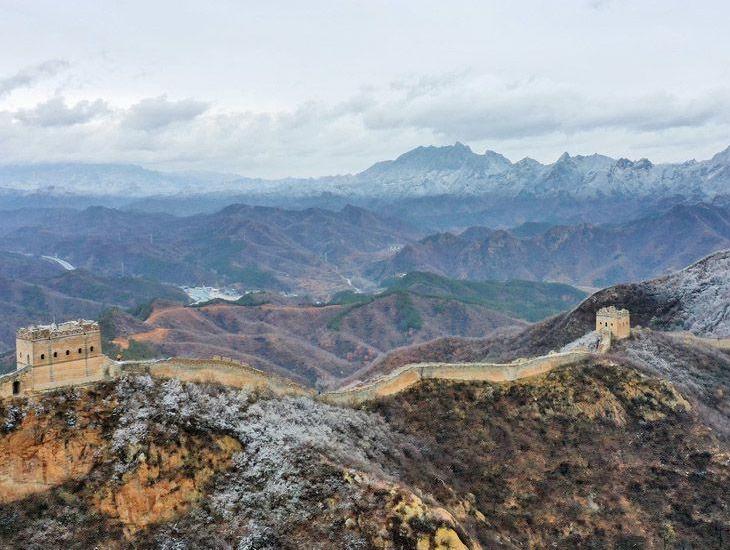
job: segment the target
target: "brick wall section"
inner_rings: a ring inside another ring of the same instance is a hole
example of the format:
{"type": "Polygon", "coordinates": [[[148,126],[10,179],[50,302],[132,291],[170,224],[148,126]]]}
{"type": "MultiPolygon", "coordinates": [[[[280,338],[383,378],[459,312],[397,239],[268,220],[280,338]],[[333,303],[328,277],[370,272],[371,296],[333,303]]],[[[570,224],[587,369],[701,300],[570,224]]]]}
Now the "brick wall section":
{"type": "Polygon", "coordinates": [[[145,363],[133,363],[125,364],[122,368],[122,372],[137,373],[147,373],[154,377],[165,378],[175,378],[183,381],[194,382],[219,383],[231,387],[257,389],[268,389],[279,395],[314,395],[314,391],[306,388],[284,378],[269,374],[244,364],[232,360],[218,359],[196,359],[174,358],[164,361],[145,363]]]}
{"type": "Polygon", "coordinates": [[[687,331],[683,331],[668,333],[669,334],[682,339],[690,344],[696,343],[705,344],[721,350],[730,350],[730,338],[719,338],[699,337],[687,331]]]}
{"type": "Polygon", "coordinates": [[[330,392],[320,395],[323,400],[336,404],[351,405],[397,393],[402,391],[424,379],[439,379],[461,381],[478,381],[501,382],[511,381],[545,373],[557,367],[578,363],[592,356],[592,353],[583,351],[553,354],[507,364],[483,363],[419,363],[406,365],[387,376],[368,384],[334,392],[330,392]]]}

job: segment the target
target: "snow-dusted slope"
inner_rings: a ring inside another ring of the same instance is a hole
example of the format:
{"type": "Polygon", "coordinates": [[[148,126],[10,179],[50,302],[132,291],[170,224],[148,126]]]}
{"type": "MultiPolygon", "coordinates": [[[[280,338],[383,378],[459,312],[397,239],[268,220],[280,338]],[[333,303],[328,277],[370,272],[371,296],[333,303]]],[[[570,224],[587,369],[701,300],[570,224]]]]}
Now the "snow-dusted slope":
{"type": "Polygon", "coordinates": [[[475,153],[466,145],[457,143],[451,146],[437,147],[419,147],[403,154],[394,160],[379,162],[359,174],[308,179],[298,178],[267,180],[235,177],[227,174],[187,174],[156,172],[129,165],[56,164],[0,167],[0,187],[13,190],[51,189],[58,191],[96,194],[101,193],[143,196],[160,194],[222,192],[285,197],[300,197],[328,193],[342,197],[401,198],[446,195],[462,196],[527,197],[565,196],[581,199],[608,197],[649,197],[657,199],[676,195],[701,199],[730,194],[730,147],[708,160],[656,165],[647,160],[614,159],[603,155],[573,156],[565,153],[553,164],[542,164],[528,157],[514,164],[498,153],[489,150],[482,154],[475,153]]]}
{"type": "Polygon", "coordinates": [[[694,264],[675,274],[643,283],[656,298],[664,303],[673,305],[672,321],[675,326],[691,332],[699,336],[722,338],[730,338],[730,249],[712,255],[694,264]]]}
{"type": "Polygon", "coordinates": [[[579,198],[610,196],[647,196],[658,197],[676,195],[709,198],[730,192],[730,147],[707,161],[654,165],[648,160],[613,159],[604,155],[572,156],[565,152],[554,164],[544,165],[528,158],[513,164],[501,155],[488,151],[481,155],[474,153],[466,146],[458,143],[453,146],[415,149],[390,162],[379,163],[358,175],[345,186],[357,193],[366,194],[403,196],[449,194],[465,195],[490,194],[509,197],[520,196],[551,196],[563,194],[579,198]]]}

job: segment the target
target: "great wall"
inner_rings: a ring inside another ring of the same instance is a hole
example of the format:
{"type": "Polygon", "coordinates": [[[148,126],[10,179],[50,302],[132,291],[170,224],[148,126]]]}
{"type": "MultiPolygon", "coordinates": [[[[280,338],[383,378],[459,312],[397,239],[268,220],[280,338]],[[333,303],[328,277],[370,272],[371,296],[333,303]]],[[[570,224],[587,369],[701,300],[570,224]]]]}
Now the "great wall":
{"type": "MultiPolygon", "coordinates": [[[[172,378],[194,382],[213,382],[236,388],[265,389],[279,395],[308,395],[336,405],[353,405],[401,392],[423,380],[508,382],[546,373],[556,368],[575,364],[608,351],[612,341],[630,336],[629,312],[611,307],[600,310],[596,317],[597,344],[591,350],[584,346],[536,357],[519,359],[509,363],[414,363],[405,365],[388,374],[367,383],[359,383],[339,390],[317,393],[288,379],[264,372],[230,358],[216,356],[211,359],[172,358],[148,361],[115,361],[101,354],[98,324],[87,321],[70,322],[59,326],[34,327],[18,330],[18,367],[16,371],[0,376],[0,398],[44,392],[71,386],[82,386],[115,379],[124,374],[146,374],[159,378],[172,378]]],[[[686,333],[678,333],[678,337],[697,340],[724,348],[727,342],[708,341],[686,333]]]]}
{"type": "Polygon", "coordinates": [[[401,392],[423,380],[434,379],[456,381],[475,381],[506,382],[543,374],[555,368],[578,363],[594,355],[594,352],[584,351],[573,351],[564,353],[555,353],[505,364],[476,362],[472,363],[423,363],[407,364],[390,374],[367,384],[321,394],[322,399],[333,404],[352,405],[401,392]]]}

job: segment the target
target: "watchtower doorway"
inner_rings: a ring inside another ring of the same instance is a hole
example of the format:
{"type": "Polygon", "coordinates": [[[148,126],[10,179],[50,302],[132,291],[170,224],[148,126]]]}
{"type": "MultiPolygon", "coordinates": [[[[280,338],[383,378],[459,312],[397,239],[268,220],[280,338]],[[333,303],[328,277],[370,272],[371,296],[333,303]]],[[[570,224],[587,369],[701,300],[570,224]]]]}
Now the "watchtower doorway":
{"type": "Polygon", "coordinates": [[[17,381],[13,381],[12,386],[12,391],[13,395],[18,395],[20,392],[20,381],[16,380],[17,381]]]}

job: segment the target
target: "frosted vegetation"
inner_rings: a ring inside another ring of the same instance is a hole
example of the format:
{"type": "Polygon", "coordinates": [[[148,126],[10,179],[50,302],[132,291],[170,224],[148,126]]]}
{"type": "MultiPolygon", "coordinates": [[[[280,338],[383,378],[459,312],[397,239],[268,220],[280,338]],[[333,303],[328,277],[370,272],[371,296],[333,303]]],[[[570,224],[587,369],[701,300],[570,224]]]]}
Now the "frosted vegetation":
{"type": "MultiPolygon", "coordinates": [[[[161,545],[171,548],[178,542],[202,535],[212,520],[228,525],[226,531],[242,532],[240,548],[274,548],[280,534],[307,522],[322,511],[311,504],[333,498],[343,508],[357,507],[359,487],[344,482],[342,466],[382,480],[393,481],[404,451],[413,454],[418,452],[404,438],[393,433],[378,415],[330,406],[302,397],[273,398],[245,391],[185,383],[175,380],[159,383],[147,376],[121,378],[116,388],[118,423],[112,435],[112,446],[119,458],[114,469],[118,476],[135,467],[148,441],[175,441],[182,430],[191,433],[223,433],[233,436],[242,444],[243,450],[234,455],[232,468],[217,478],[211,492],[201,508],[189,515],[184,536],[165,527],[157,535],[161,545]]],[[[207,533],[206,545],[215,546],[215,534],[207,533]]]]}
{"type": "Polygon", "coordinates": [[[611,352],[629,360],[630,364],[639,370],[651,376],[671,381],[684,394],[692,398],[695,407],[707,423],[717,430],[718,434],[726,438],[730,438],[730,404],[727,398],[730,393],[730,355],[706,345],[686,345],[675,335],[659,333],[647,330],[635,330],[631,339],[623,340],[611,352]]]}
{"type": "Polygon", "coordinates": [[[678,329],[690,331],[699,336],[721,338],[730,338],[730,251],[725,251],[714,255],[672,275],[645,283],[652,293],[660,297],[664,303],[676,303],[674,316],[678,329]]]}
{"type": "Polygon", "coordinates": [[[581,350],[594,352],[598,350],[600,344],[602,339],[600,335],[597,331],[591,331],[561,348],[560,352],[568,352],[581,350]]]}

